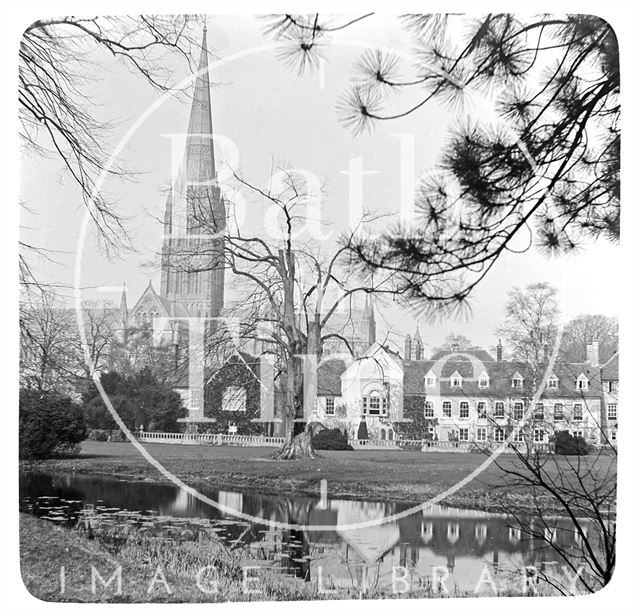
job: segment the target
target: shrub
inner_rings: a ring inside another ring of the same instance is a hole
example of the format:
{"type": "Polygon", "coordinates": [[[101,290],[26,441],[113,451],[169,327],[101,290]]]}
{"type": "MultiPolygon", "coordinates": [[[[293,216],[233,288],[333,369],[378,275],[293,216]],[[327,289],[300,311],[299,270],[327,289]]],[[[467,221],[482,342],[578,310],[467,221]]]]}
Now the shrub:
{"type": "Polygon", "coordinates": [[[589,453],[590,447],[582,436],[574,436],[565,430],[555,433],[555,453],[561,455],[585,455],[589,453]]]}
{"type": "MultiPolygon", "coordinates": [[[[127,376],[114,372],[102,374],[101,383],[110,401],[118,415],[130,430],[137,431],[142,424],[146,430],[168,432],[180,432],[180,425],[177,420],[186,413],[179,395],[169,385],[160,381],[146,368],[135,374],[127,376]]],[[[96,387],[92,384],[83,396],[85,418],[90,428],[111,431],[118,430],[118,426],[105,404],[96,387]]],[[[117,440],[112,433],[111,441],[117,440]]]]}
{"type": "Polygon", "coordinates": [[[357,439],[360,440],[366,440],[369,438],[368,431],[365,419],[363,417],[359,425],[357,433],[357,439]]]}
{"type": "Polygon", "coordinates": [[[41,459],[75,453],[78,444],[86,437],[87,431],[81,407],[73,402],[70,398],[53,392],[40,391],[23,389],[20,393],[19,406],[19,458],[24,459],[41,459]]]}
{"type": "Polygon", "coordinates": [[[351,450],[353,449],[349,443],[346,435],[338,428],[332,429],[323,429],[312,437],[312,445],[314,449],[323,450],[351,450]]]}

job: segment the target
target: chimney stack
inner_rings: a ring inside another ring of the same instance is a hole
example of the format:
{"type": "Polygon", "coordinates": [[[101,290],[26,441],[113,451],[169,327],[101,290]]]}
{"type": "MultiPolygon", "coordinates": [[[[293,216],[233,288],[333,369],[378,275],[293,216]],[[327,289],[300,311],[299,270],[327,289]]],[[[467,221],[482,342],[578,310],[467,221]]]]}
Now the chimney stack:
{"type": "Polygon", "coordinates": [[[503,349],[501,341],[499,338],[498,343],[498,344],[496,348],[496,358],[499,363],[503,360],[503,349]]]}
{"type": "Polygon", "coordinates": [[[591,343],[587,345],[587,361],[591,367],[599,367],[600,363],[599,358],[599,339],[594,339],[591,343]]]}
{"type": "Polygon", "coordinates": [[[407,333],[407,334],[405,338],[405,351],[404,353],[405,357],[405,361],[410,361],[412,358],[412,342],[410,334],[407,333]]]}
{"type": "Polygon", "coordinates": [[[459,341],[457,337],[453,339],[451,345],[451,351],[455,352],[459,351],[460,347],[459,341]]]}

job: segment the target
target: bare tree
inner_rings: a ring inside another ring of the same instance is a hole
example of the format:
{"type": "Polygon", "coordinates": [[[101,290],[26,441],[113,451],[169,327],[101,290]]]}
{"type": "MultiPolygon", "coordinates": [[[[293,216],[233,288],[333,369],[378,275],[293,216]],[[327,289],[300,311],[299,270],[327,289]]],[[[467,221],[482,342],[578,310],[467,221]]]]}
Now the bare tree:
{"type": "Polygon", "coordinates": [[[602,315],[594,315],[584,314],[576,317],[570,321],[563,327],[562,338],[559,355],[564,361],[575,362],[583,362],[587,360],[586,353],[587,345],[595,341],[599,342],[600,357],[606,362],[618,349],[618,319],[614,317],[609,317],[602,315]]]}
{"type": "Polygon", "coordinates": [[[77,356],[74,351],[74,334],[75,328],[74,315],[60,303],[55,294],[50,289],[31,294],[30,302],[20,302],[20,329],[21,333],[20,366],[21,386],[46,391],[70,392],[77,380],[79,366],[77,356]]]}
{"type": "MultiPolygon", "coordinates": [[[[96,302],[87,300],[82,303],[83,321],[85,328],[86,347],[82,342],[80,335],[74,335],[71,339],[72,349],[75,354],[84,379],[90,380],[94,369],[102,371],[108,368],[110,353],[116,336],[117,320],[117,312],[112,303],[108,301],[96,302]]],[[[74,321],[74,329],[77,333],[77,326],[74,321]]]]}
{"type": "MultiPolygon", "coordinates": [[[[552,253],[572,251],[586,238],[619,239],[619,62],[616,35],[606,21],[591,15],[541,15],[522,21],[510,14],[492,14],[477,18],[442,15],[401,15],[401,24],[416,41],[414,57],[409,62],[386,50],[366,50],[356,65],[355,83],[337,104],[341,120],[356,133],[371,129],[376,123],[413,115],[419,119],[431,103],[459,104],[472,91],[485,93],[495,101],[501,123],[473,122],[453,126],[435,173],[423,177],[416,192],[417,221],[411,225],[395,225],[381,238],[354,237],[351,246],[356,260],[381,271],[398,273],[398,284],[426,310],[458,309],[504,253],[524,250],[513,242],[515,237],[530,238],[526,249],[535,245],[552,253]],[[416,102],[400,109],[396,100],[385,101],[398,92],[411,92],[416,102]]],[[[269,17],[266,30],[282,43],[281,53],[287,63],[311,70],[335,33],[371,16],[364,15],[338,23],[332,16],[286,14],[269,17]]]]}
{"type": "Polygon", "coordinates": [[[593,593],[606,585],[612,578],[616,559],[616,540],[617,450],[610,444],[588,456],[563,456],[536,447],[527,437],[524,444],[509,443],[509,454],[496,459],[496,464],[504,475],[504,485],[494,487],[527,494],[534,511],[524,511],[507,504],[502,505],[513,526],[539,545],[550,548],[551,556],[547,556],[545,569],[537,563],[537,577],[563,595],[593,593]],[[568,583],[567,579],[574,579],[575,583],[568,583]]]}
{"type": "MultiPolygon", "coordinates": [[[[547,393],[550,382],[545,382],[548,362],[536,363],[532,352],[528,361],[513,362],[523,379],[517,395],[519,407],[515,405],[499,418],[494,412],[487,417],[494,434],[499,431],[501,443],[506,441],[506,451],[493,461],[501,473],[501,480],[492,487],[497,491],[507,491],[516,498],[498,500],[500,509],[509,516],[510,524],[536,547],[532,554],[539,559],[527,565],[533,567],[528,592],[536,592],[535,584],[542,582],[563,595],[592,593],[605,586],[611,578],[615,567],[617,473],[617,448],[602,425],[602,413],[597,392],[588,399],[584,389],[579,393],[568,410],[564,401],[558,402],[557,393],[547,393]],[[562,435],[567,436],[574,450],[561,449],[562,435]],[[554,400],[553,406],[544,403],[547,396],[554,400]],[[576,436],[578,428],[585,437],[576,436]]],[[[581,367],[554,360],[552,375],[571,384],[578,378],[581,367]]]]}
{"type": "MultiPolygon", "coordinates": [[[[90,93],[93,79],[112,59],[122,63],[159,91],[173,90],[175,81],[170,58],[192,66],[191,50],[193,46],[199,51],[199,42],[191,34],[190,26],[195,17],[183,16],[96,17],[85,18],[70,16],[38,20],[25,29],[19,49],[19,109],[21,128],[20,134],[23,146],[36,156],[51,157],[60,161],[65,171],[75,184],[106,248],[122,247],[127,244],[127,234],[115,202],[98,185],[98,179],[104,172],[108,176],[131,180],[133,172],[119,163],[107,168],[112,122],[100,118],[100,102],[93,99],[90,93]]],[[[45,247],[32,246],[22,242],[20,259],[20,278],[23,285],[40,283],[33,262],[34,256],[48,252],[45,247]]]]}
{"type": "Polygon", "coordinates": [[[546,353],[553,347],[558,329],[558,319],[559,311],[557,303],[557,290],[546,283],[537,283],[529,285],[524,289],[513,288],[505,305],[505,319],[503,325],[496,332],[505,339],[513,357],[536,365],[544,359],[546,353]]]}
{"type": "MultiPolygon", "coordinates": [[[[268,208],[277,220],[277,231],[270,238],[268,233],[259,237],[230,224],[224,229],[224,248],[198,240],[195,244],[184,241],[174,243],[171,266],[190,273],[228,267],[237,280],[245,281],[247,293],[231,310],[243,323],[240,335],[243,340],[252,339],[277,357],[280,370],[279,384],[283,392],[282,412],[287,439],[277,456],[282,459],[314,456],[311,439],[314,426],[305,421],[305,404],[315,404],[316,395],[315,378],[305,378],[305,362],[309,362],[307,374],[314,374],[325,344],[338,340],[346,353],[353,353],[347,332],[330,326],[340,309],[352,310],[354,299],[373,293],[395,293],[386,280],[376,281],[363,279],[359,274],[344,269],[347,246],[338,246],[333,252],[321,251],[312,238],[301,239],[308,220],[306,208],[313,198],[303,180],[288,171],[281,170],[279,187],[259,188],[236,175],[239,185],[256,196],[266,212],[268,208]]],[[[220,233],[220,224],[216,222],[216,203],[208,190],[198,195],[192,194],[194,211],[198,212],[198,234],[220,233]]],[[[219,331],[218,338],[213,334],[214,344],[219,344],[225,333],[219,331]]]]}
{"type": "Polygon", "coordinates": [[[101,357],[103,367],[98,368],[103,371],[114,371],[127,377],[132,377],[147,369],[151,375],[161,383],[175,384],[186,377],[188,369],[186,354],[173,341],[162,339],[158,340],[150,326],[136,328],[129,328],[126,333],[126,337],[118,336],[114,330],[110,343],[105,350],[106,354],[101,357]]]}
{"type": "Polygon", "coordinates": [[[451,332],[446,335],[441,344],[433,348],[433,354],[451,351],[454,347],[458,350],[463,351],[477,348],[470,339],[465,336],[451,332]]]}

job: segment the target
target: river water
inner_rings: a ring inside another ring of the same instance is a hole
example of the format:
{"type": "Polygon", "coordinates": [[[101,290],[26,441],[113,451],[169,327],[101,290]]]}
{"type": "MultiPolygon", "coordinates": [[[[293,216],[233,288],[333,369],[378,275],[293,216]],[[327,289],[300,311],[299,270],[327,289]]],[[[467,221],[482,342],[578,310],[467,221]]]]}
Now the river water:
{"type": "MultiPolygon", "coordinates": [[[[431,506],[393,521],[384,519],[410,509],[414,504],[315,498],[303,496],[274,496],[217,490],[203,492],[209,497],[236,511],[260,518],[264,522],[250,522],[223,514],[218,509],[203,503],[179,487],[140,481],[125,481],[99,476],[27,472],[20,475],[20,510],[68,527],[126,524],[144,532],[176,536],[181,541],[196,541],[202,533],[215,534],[231,549],[241,551],[248,561],[277,568],[283,574],[314,582],[333,587],[388,587],[394,577],[416,580],[440,579],[449,592],[492,594],[495,589],[520,595],[533,571],[560,578],[562,559],[548,542],[523,530],[522,525],[504,516],[480,511],[431,506]],[[273,527],[276,522],[301,525],[326,526],[326,530],[292,530],[273,527]],[[380,520],[380,524],[358,527],[358,523],[380,520]],[[342,530],[335,528],[348,525],[353,528],[342,530]]],[[[570,550],[579,548],[580,539],[575,529],[560,518],[544,519],[544,530],[556,543],[570,550]]]]}

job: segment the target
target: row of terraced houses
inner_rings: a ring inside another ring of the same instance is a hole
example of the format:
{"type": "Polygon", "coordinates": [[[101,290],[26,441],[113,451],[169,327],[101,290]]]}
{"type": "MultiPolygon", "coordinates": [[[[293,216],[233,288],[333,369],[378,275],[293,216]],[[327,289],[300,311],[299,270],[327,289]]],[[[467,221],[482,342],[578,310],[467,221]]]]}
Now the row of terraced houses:
{"type": "Polygon", "coordinates": [[[427,359],[420,358],[421,343],[415,354],[406,352],[404,358],[381,345],[374,345],[365,356],[347,366],[342,359],[328,360],[321,366],[319,375],[317,419],[326,425],[346,428],[353,438],[363,417],[369,438],[384,439],[402,438],[481,443],[503,441],[512,431],[516,442],[548,443],[551,435],[564,429],[596,446],[616,443],[618,414],[618,353],[603,364],[599,362],[598,343],[592,343],[588,350],[588,361],[583,363],[545,362],[535,366],[522,362],[503,359],[500,344],[495,359],[486,350],[442,351],[427,359]]]}
{"type": "MultiPolygon", "coordinates": [[[[332,356],[323,359],[318,369],[317,402],[310,419],[346,432],[351,439],[360,438],[364,423],[368,439],[385,440],[403,439],[462,443],[491,444],[503,441],[512,433],[515,442],[546,444],[555,432],[566,430],[596,446],[614,445],[617,437],[618,407],[618,354],[601,363],[597,343],[589,345],[586,363],[544,362],[537,366],[503,358],[500,344],[495,357],[482,349],[441,351],[427,359],[422,357],[422,344],[414,345],[404,356],[376,342],[364,353],[355,359],[332,356]]],[[[261,363],[257,357],[242,353],[242,357],[232,358],[208,383],[205,389],[205,414],[219,432],[231,425],[240,433],[279,435],[282,429],[276,405],[266,414],[258,380],[261,363]]]]}

